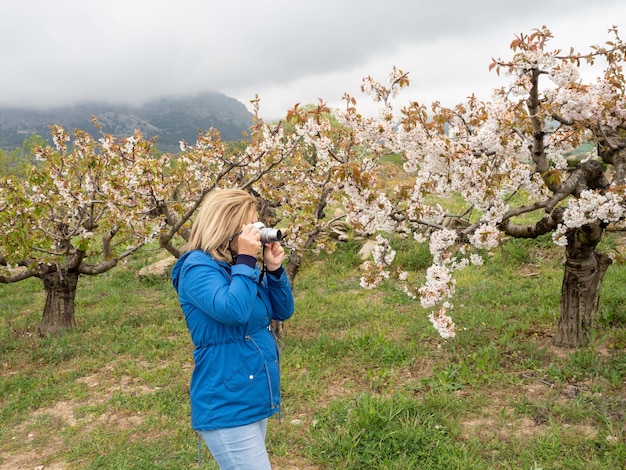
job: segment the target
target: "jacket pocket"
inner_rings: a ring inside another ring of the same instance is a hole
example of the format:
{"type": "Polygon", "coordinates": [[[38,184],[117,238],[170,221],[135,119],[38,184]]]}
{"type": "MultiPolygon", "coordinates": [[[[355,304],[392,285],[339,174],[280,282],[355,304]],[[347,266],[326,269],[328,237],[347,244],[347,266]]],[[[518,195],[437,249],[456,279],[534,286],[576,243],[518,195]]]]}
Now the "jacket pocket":
{"type": "Polygon", "coordinates": [[[229,391],[238,391],[250,386],[260,379],[264,369],[264,362],[263,358],[260,354],[256,354],[246,361],[243,366],[224,382],[224,384],[229,391]]]}

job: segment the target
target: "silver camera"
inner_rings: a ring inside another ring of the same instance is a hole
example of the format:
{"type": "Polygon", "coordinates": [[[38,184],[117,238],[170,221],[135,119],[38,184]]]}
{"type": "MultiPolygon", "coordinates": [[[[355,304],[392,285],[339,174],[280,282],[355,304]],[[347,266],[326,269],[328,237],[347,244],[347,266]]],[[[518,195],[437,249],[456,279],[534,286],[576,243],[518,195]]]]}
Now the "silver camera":
{"type": "Polygon", "coordinates": [[[260,234],[260,241],[263,243],[280,242],[283,238],[281,230],[266,227],[262,222],[257,222],[252,225],[259,230],[260,234]]]}

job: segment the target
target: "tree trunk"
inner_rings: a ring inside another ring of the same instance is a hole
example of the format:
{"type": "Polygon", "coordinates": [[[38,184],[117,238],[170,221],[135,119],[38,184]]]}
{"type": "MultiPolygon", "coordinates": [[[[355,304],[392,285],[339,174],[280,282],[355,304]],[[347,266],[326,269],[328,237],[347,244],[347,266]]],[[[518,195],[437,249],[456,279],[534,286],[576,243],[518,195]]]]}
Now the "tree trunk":
{"type": "MultiPolygon", "coordinates": [[[[293,288],[295,278],[300,269],[302,260],[302,256],[294,251],[295,252],[290,253],[287,264],[285,268],[286,273],[290,283],[293,288]]],[[[284,323],[280,321],[276,320],[272,320],[271,325],[274,332],[276,336],[279,340],[284,338],[285,334],[284,327],[284,323]]]]}
{"type": "Polygon", "coordinates": [[[75,297],[78,279],[79,275],[78,272],[55,271],[44,274],[43,280],[46,297],[42,320],[40,326],[40,334],[43,336],[56,334],[59,330],[72,328],[76,326],[74,317],[75,309],[75,297]]]}
{"type": "Polygon", "coordinates": [[[285,268],[287,276],[293,288],[295,279],[301,267],[302,261],[302,255],[294,251],[289,254],[288,260],[287,264],[285,268]]]}
{"type": "Polygon", "coordinates": [[[607,269],[612,261],[606,254],[595,252],[595,247],[599,241],[603,231],[601,226],[599,224],[592,226],[586,226],[572,231],[568,238],[568,246],[566,252],[566,262],[562,287],[560,313],[556,334],[553,341],[556,346],[561,347],[575,348],[589,344],[594,316],[598,309],[601,284],[607,269]]]}

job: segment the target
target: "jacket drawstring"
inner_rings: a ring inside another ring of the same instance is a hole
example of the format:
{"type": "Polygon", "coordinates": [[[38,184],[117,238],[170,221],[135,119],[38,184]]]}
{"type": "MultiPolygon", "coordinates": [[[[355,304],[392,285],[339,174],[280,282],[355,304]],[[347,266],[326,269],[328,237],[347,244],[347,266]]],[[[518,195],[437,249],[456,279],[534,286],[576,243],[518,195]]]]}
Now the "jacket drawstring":
{"type": "Polygon", "coordinates": [[[198,432],[197,434],[198,442],[198,463],[199,467],[201,465],[202,457],[202,453],[201,436],[198,432]]]}

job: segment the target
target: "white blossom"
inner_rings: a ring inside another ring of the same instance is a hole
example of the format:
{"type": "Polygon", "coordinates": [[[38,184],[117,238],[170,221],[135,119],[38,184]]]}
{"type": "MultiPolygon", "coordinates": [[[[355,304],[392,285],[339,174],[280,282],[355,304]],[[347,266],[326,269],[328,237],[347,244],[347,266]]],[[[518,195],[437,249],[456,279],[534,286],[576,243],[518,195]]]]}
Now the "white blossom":
{"type": "Polygon", "coordinates": [[[450,338],[455,337],[455,325],[452,319],[447,315],[446,310],[446,306],[442,306],[439,310],[430,314],[429,318],[431,322],[442,338],[450,338]]]}

